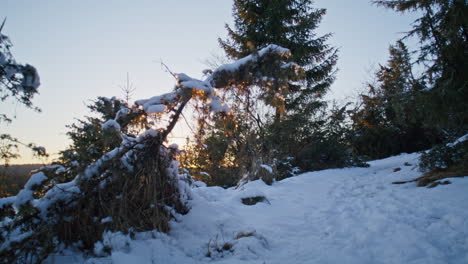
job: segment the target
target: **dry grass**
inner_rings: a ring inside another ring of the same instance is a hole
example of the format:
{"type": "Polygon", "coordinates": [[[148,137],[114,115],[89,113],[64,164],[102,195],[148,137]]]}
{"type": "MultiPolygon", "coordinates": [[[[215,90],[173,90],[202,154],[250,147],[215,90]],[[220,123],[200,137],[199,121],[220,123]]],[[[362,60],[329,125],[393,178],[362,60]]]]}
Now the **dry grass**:
{"type": "Polygon", "coordinates": [[[224,241],[220,244],[218,239],[219,237],[220,236],[216,235],[215,239],[210,239],[207,245],[207,251],[206,256],[210,258],[217,256],[219,256],[223,257],[225,252],[232,252],[234,251],[233,247],[233,243],[224,241]]]}
{"type": "Polygon", "coordinates": [[[220,242],[219,239],[219,235],[215,235],[217,236],[213,239],[209,239],[207,246],[207,251],[205,255],[210,258],[219,257],[223,257],[225,253],[234,251],[234,246],[236,242],[236,240],[238,240],[242,238],[255,236],[257,235],[256,231],[247,231],[245,232],[239,232],[233,236],[235,237],[229,241],[224,241],[220,242]]]}
{"type": "Polygon", "coordinates": [[[448,169],[444,170],[438,170],[425,173],[424,175],[416,179],[417,182],[417,186],[421,187],[426,186],[427,186],[431,188],[435,187],[439,184],[447,184],[451,182],[447,181],[440,181],[440,180],[448,178],[463,177],[468,176],[468,171],[461,170],[455,169],[448,169]],[[437,182],[438,184],[435,183],[437,182]]]}
{"type": "Polygon", "coordinates": [[[443,181],[441,180],[448,178],[463,177],[468,176],[468,171],[460,167],[455,167],[448,169],[440,169],[425,173],[422,176],[412,180],[406,181],[401,181],[393,182],[393,184],[403,184],[411,182],[417,182],[417,187],[424,187],[433,188],[441,184],[443,185],[452,183],[447,180],[443,181]]]}
{"type": "Polygon", "coordinates": [[[160,144],[152,144],[142,151],[143,155],[139,158],[140,162],[136,167],[135,172],[131,173],[125,170],[114,168],[109,171],[112,180],[102,189],[92,181],[83,189],[88,192],[80,200],[78,205],[67,210],[64,214],[72,218],[72,222],[61,221],[58,234],[61,241],[73,242],[82,241],[85,248],[91,249],[95,242],[100,239],[104,230],[128,232],[130,230],[136,231],[157,230],[163,232],[169,232],[169,222],[172,217],[166,206],[172,207],[177,213],[187,213],[187,208],[179,199],[179,193],[176,181],[167,172],[167,168],[171,160],[169,156],[161,155],[160,144]],[[113,222],[101,223],[100,220],[110,216],[113,222]]]}
{"type": "Polygon", "coordinates": [[[235,239],[237,240],[245,237],[249,237],[254,236],[256,235],[256,231],[250,231],[248,232],[240,232],[235,235],[234,238],[235,239]]]}

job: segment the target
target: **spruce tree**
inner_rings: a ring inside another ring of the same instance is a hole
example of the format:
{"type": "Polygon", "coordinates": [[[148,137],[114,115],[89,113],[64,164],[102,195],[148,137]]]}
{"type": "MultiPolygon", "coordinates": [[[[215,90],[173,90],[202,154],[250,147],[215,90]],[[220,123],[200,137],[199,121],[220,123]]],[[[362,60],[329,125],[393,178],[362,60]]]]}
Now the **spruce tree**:
{"type": "MultiPolygon", "coordinates": [[[[2,103],[11,100],[38,112],[42,111],[37,107],[35,107],[32,101],[33,97],[38,93],[38,89],[40,85],[40,79],[37,71],[35,67],[28,64],[24,65],[16,62],[11,51],[12,43],[8,37],[1,32],[4,27],[6,18],[0,26],[0,102],[2,103]]],[[[29,148],[34,151],[37,156],[48,156],[44,147],[38,147],[31,143],[27,144],[23,143],[19,140],[10,134],[0,133],[0,160],[8,164],[10,160],[19,157],[18,150],[18,146],[22,145],[29,148]]],[[[4,113],[0,113],[0,125],[4,125],[12,122],[14,118],[4,113]]]]}
{"type": "Polygon", "coordinates": [[[67,180],[69,176],[72,177],[81,172],[91,163],[96,161],[106,153],[115,148],[121,144],[122,139],[119,133],[122,132],[131,137],[136,137],[142,131],[149,128],[146,122],[146,116],[140,109],[130,109],[129,104],[122,100],[115,97],[109,98],[103,97],[99,97],[87,106],[90,111],[91,115],[87,116],[82,119],[78,119],[75,123],[67,126],[69,130],[66,134],[71,141],[70,147],[60,152],[59,160],[53,162],[57,165],[61,165],[68,168],[61,180],[67,180]],[[115,117],[119,111],[127,113],[124,115],[120,115],[118,119],[118,129],[111,127],[103,127],[106,121],[115,117]]]}
{"type": "Polygon", "coordinates": [[[410,53],[403,41],[399,41],[389,47],[389,59],[385,65],[380,65],[375,74],[375,81],[367,84],[368,88],[367,94],[361,94],[362,107],[352,115],[353,124],[355,132],[352,138],[354,148],[357,154],[366,156],[370,158],[381,158],[405,152],[413,152],[426,149],[441,140],[441,132],[435,126],[424,123],[425,115],[419,105],[421,104],[419,95],[424,88],[424,81],[414,76],[410,53]]]}
{"type": "Polygon", "coordinates": [[[325,13],[325,9],[312,9],[312,0],[235,0],[233,12],[235,24],[233,29],[227,25],[228,39],[224,40],[219,39],[219,43],[229,57],[235,59],[240,58],[254,51],[273,43],[289,49],[292,54],[291,61],[298,64],[305,71],[301,79],[294,83],[290,82],[286,91],[272,89],[271,85],[260,93],[272,93],[283,92],[285,110],[291,112],[310,111],[310,102],[321,98],[329,88],[334,79],[334,74],[337,57],[337,50],[326,43],[332,34],[317,36],[315,32],[325,13]]]}
{"type": "MultiPolygon", "coordinates": [[[[468,172],[468,150],[466,136],[468,129],[468,113],[466,105],[468,101],[468,79],[466,74],[468,70],[468,3],[464,0],[398,0],[394,1],[373,1],[379,5],[400,12],[418,12],[420,16],[412,25],[412,29],[408,32],[406,37],[416,37],[419,41],[420,45],[416,52],[418,56],[416,62],[420,64],[422,71],[420,79],[424,82],[424,88],[416,95],[418,102],[413,106],[423,112],[425,126],[434,125],[444,132],[444,142],[421,155],[420,168],[427,173],[422,177],[418,179],[418,186],[422,186],[445,177],[465,176],[468,172]],[[459,144],[451,143],[454,141],[459,144]]],[[[435,182],[431,186],[435,186],[439,183],[435,182]]]]}
{"type": "MultiPolygon", "coordinates": [[[[251,142],[245,144],[246,151],[240,153],[253,156],[260,163],[265,163],[277,169],[275,178],[282,178],[289,175],[288,168],[298,153],[308,148],[318,149],[317,138],[321,138],[318,128],[327,121],[323,119],[323,110],[326,105],[322,98],[328,90],[334,79],[335,67],[337,59],[337,50],[326,43],[332,34],[318,36],[315,32],[326,12],[326,9],[316,9],[312,7],[313,2],[309,0],[256,0],[252,1],[238,0],[234,2],[233,14],[235,23],[233,28],[226,26],[228,33],[228,39],[219,41],[221,46],[230,58],[238,58],[247,53],[260,49],[271,43],[290,49],[292,54],[290,60],[302,69],[302,73],[296,80],[289,79],[286,86],[279,86],[276,81],[283,77],[273,74],[267,83],[249,89],[257,92],[243,100],[249,105],[258,105],[258,101],[274,108],[274,113],[262,117],[263,107],[252,109],[245,108],[253,113],[247,115],[252,120],[254,131],[248,130],[244,138],[249,138],[257,144],[256,149],[251,142]]],[[[247,168],[255,171],[254,164],[247,164],[247,168]]]]}
{"type": "Polygon", "coordinates": [[[425,103],[420,105],[425,111],[426,123],[438,125],[442,129],[449,131],[455,135],[463,135],[468,129],[468,111],[466,111],[466,103],[468,99],[468,80],[466,76],[468,69],[468,3],[464,0],[456,0],[452,1],[442,0],[398,0],[396,1],[373,1],[378,5],[400,12],[418,12],[422,15],[412,24],[412,29],[408,32],[406,37],[415,37],[419,40],[420,46],[416,51],[418,56],[417,61],[423,68],[422,78],[425,82],[425,89],[419,94],[425,103]]]}
{"type": "Polygon", "coordinates": [[[247,85],[239,84],[223,91],[223,96],[230,104],[234,110],[230,115],[214,116],[208,124],[201,118],[199,133],[196,137],[195,156],[200,157],[195,170],[195,175],[203,179],[207,177],[196,172],[206,172],[210,175],[224,175],[219,182],[210,177],[209,183],[224,186],[230,176],[237,180],[242,177],[257,178],[261,177],[268,183],[274,178],[278,179],[290,176],[298,153],[306,147],[314,148],[317,153],[323,150],[316,141],[325,142],[323,135],[328,134],[319,131],[322,124],[328,123],[323,111],[326,105],[322,98],[333,82],[337,55],[337,50],[326,43],[332,34],[317,36],[315,32],[326,10],[313,8],[311,0],[236,0],[233,7],[234,27],[227,26],[228,39],[219,39],[220,45],[230,59],[238,59],[250,53],[254,53],[270,44],[275,44],[291,50],[290,62],[282,67],[295,70],[296,74],[271,70],[269,62],[262,64],[262,75],[251,76],[255,81],[247,85]],[[271,166],[273,174],[264,169],[265,165],[271,166]]]}

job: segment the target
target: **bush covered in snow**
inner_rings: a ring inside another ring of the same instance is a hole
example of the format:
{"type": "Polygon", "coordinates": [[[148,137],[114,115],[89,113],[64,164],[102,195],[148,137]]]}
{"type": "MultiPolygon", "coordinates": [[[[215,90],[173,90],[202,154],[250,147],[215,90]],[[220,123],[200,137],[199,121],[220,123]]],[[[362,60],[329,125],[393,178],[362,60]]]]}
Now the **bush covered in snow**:
{"type": "Polygon", "coordinates": [[[468,141],[463,141],[458,144],[454,145],[438,145],[429,151],[425,152],[421,155],[420,170],[425,171],[444,170],[454,166],[460,165],[465,166],[468,164],[468,141]]]}
{"type": "MultiPolygon", "coordinates": [[[[423,176],[417,179],[419,186],[424,186],[444,178],[455,177],[461,177],[468,176],[468,134],[456,140],[455,142],[437,146],[426,152],[422,153],[419,166],[421,171],[426,173],[423,176]]],[[[437,185],[428,185],[434,187],[437,185]]]]}

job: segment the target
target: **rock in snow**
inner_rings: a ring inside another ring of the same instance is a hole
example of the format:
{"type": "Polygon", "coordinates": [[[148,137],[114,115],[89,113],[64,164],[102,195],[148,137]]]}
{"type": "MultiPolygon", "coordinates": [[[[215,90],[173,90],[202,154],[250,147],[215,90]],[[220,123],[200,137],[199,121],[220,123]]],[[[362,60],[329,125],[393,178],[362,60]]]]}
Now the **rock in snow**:
{"type": "Polygon", "coordinates": [[[163,263],[167,264],[212,263],[265,263],[269,264],[300,263],[422,263],[426,264],[447,263],[468,263],[468,178],[449,179],[454,184],[444,185],[431,189],[418,187],[413,183],[398,185],[390,184],[394,181],[408,180],[420,176],[416,166],[402,166],[406,163],[417,164],[418,154],[405,154],[372,162],[370,168],[351,168],[327,170],[307,173],[275,183],[269,186],[260,181],[251,182],[238,189],[223,189],[219,187],[194,187],[190,213],[171,223],[171,232],[167,234],[149,232],[137,234],[133,240],[120,233],[106,233],[103,243],[113,248],[110,256],[91,259],[71,250],[66,250],[48,259],[45,263],[163,263]],[[239,197],[244,197],[243,192],[262,193],[270,203],[258,203],[252,206],[243,205],[239,197]],[[398,172],[392,172],[394,167],[402,167],[398,172]]]}

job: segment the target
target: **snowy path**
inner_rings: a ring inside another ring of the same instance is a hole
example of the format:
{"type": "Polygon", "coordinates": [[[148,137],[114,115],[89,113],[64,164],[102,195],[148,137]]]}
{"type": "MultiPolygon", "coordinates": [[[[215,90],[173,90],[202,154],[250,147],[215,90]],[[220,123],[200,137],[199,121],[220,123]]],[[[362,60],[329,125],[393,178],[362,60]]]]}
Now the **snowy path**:
{"type": "Polygon", "coordinates": [[[404,163],[417,164],[417,155],[403,155],[383,160],[371,162],[370,168],[339,169],[308,173],[281,181],[269,187],[260,181],[249,183],[241,190],[226,190],[215,187],[203,187],[194,189],[191,212],[172,224],[171,235],[156,234],[157,239],[148,239],[143,233],[138,240],[131,240],[121,235],[109,236],[115,250],[109,258],[89,259],[88,263],[255,263],[263,264],[286,263],[422,263],[468,263],[468,178],[449,179],[455,184],[444,185],[431,189],[416,187],[414,183],[393,186],[392,181],[412,179],[420,174],[414,166],[405,166],[404,163]],[[270,202],[247,206],[240,202],[243,196],[264,194],[270,202]],[[206,257],[209,241],[212,246],[217,244],[221,247],[226,241],[233,245],[232,251],[217,252],[211,248],[213,258],[206,257]],[[239,232],[252,233],[256,235],[234,239],[239,232]],[[394,173],[393,168],[402,168],[394,173]]]}

